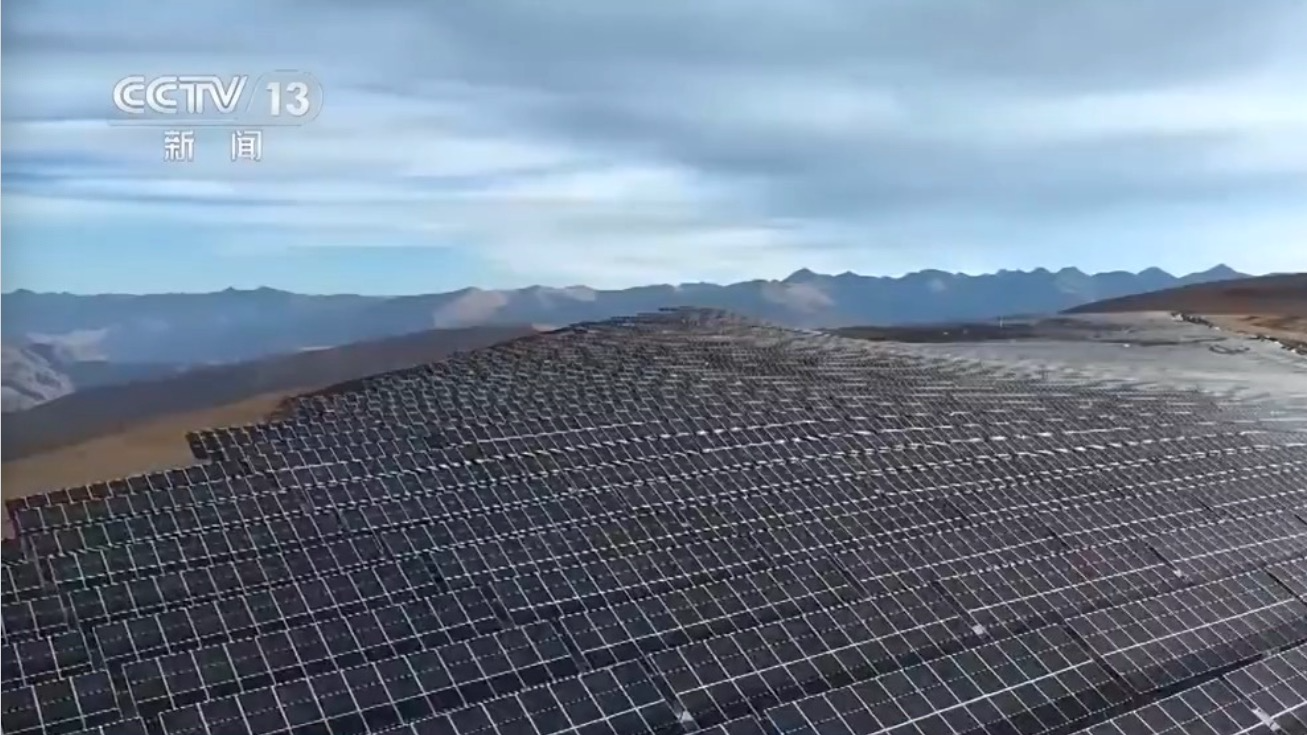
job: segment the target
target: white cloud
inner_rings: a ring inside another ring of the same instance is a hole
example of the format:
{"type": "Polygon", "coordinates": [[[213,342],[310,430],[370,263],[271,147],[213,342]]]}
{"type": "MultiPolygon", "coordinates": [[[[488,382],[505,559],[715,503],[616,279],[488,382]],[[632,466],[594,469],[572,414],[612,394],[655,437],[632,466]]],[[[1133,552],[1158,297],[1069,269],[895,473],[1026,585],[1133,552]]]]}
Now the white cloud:
{"type": "Polygon", "coordinates": [[[1272,86],[1257,77],[1188,87],[1062,96],[1009,106],[987,113],[981,110],[980,123],[995,126],[1006,134],[1027,141],[1052,142],[1063,140],[1160,135],[1220,134],[1246,138],[1289,132],[1307,133],[1307,98],[1295,92],[1307,79],[1305,75],[1296,80],[1284,80],[1272,86]]]}

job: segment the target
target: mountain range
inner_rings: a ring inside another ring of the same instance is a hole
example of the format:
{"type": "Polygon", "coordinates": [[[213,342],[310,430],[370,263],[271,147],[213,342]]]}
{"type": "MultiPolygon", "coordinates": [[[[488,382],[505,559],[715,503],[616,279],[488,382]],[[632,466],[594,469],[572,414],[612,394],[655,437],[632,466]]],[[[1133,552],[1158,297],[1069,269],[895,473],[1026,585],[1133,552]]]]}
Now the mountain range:
{"type": "Polygon", "coordinates": [[[1230,267],[1220,266],[1179,278],[1155,267],[1142,271],[1087,274],[1075,269],[1000,272],[976,276],[931,270],[895,277],[871,277],[854,274],[822,275],[804,269],[781,280],[756,280],[725,285],[694,283],[602,290],[585,287],[488,290],[474,288],[417,296],[304,295],[266,288],[197,294],[83,295],[20,290],[4,294],[0,306],[4,343],[18,348],[44,343],[78,355],[72,363],[99,361],[153,365],[147,371],[242,361],[271,355],[389,337],[423,330],[491,325],[566,324],[683,305],[722,308],[792,326],[825,327],[985,319],[1013,314],[1051,313],[1089,302],[1182,285],[1242,277],[1230,267]]]}
{"type": "Polygon", "coordinates": [[[69,394],[77,390],[155,379],[185,371],[187,366],[124,361],[116,362],[96,357],[84,358],[77,354],[77,350],[56,342],[32,342],[20,345],[3,344],[3,361],[0,366],[2,406],[4,412],[23,410],[69,394]]]}

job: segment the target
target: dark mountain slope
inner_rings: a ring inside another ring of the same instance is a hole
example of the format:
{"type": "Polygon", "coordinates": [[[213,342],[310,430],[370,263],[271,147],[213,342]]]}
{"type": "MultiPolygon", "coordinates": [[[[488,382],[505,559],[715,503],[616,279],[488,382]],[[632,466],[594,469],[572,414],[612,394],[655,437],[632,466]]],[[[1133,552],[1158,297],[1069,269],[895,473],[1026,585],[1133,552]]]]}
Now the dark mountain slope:
{"type": "Polygon", "coordinates": [[[1096,313],[1146,311],[1166,311],[1208,314],[1272,315],[1294,317],[1307,317],[1307,272],[1225,280],[1214,282],[1188,285],[1147,293],[1125,296],[1091,303],[1068,309],[1066,313],[1096,313]]]}

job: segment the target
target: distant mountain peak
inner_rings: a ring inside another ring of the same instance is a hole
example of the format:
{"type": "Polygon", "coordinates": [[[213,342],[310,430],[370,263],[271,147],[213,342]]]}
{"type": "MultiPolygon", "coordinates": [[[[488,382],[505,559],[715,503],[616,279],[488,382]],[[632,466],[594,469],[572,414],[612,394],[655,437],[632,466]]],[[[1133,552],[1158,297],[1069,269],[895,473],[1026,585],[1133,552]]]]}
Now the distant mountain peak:
{"type": "Polygon", "coordinates": [[[928,279],[951,278],[957,275],[951,272],[935,269],[925,269],[923,270],[915,271],[905,274],[902,278],[917,280],[928,279]]]}
{"type": "Polygon", "coordinates": [[[783,279],[781,283],[795,283],[808,281],[821,277],[817,273],[807,268],[801,268],[783,279]]]}
{"type": "Polygon", "coordinates": [[[1221,263],[1201,273],[1201,275],[1211,277],[1224,279],[1231,278],[1240,278],[1242,274],[1225,264],[1221,263]]]}
{"type": "Polygon", "coordinates": [[[253,288],[239,288],[230,286],[217,293],[228,295],[241,295],[245,294],[262,295],[287,294],[288,295],[292,293],[287,291],[267,286],[261,286],[253,288]]]}

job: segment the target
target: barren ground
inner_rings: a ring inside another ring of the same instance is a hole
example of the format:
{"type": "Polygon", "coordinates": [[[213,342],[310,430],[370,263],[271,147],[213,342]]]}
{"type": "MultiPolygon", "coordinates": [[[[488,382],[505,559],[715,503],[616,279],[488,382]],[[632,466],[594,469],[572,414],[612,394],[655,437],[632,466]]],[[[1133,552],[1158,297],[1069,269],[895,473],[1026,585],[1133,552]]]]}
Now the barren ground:
{"type": "Polygon", "coordinates": [[[1194,390],[1232,400],[1268,401],[1276,405],[1301,407],[1307,417],[1307,358],[1282,348],[1278,343],[1256,339],[1239,331],[1177,321],[1164,312],[1074,315],[1068,319],[1078,324],[1070,327],[1065,319],[1055,320],[1056,329],[1036,328],[1034,337],[941,343],[895,344],[893,348],[947,359],[984,362],[1011,374],[1140,388],[1159,387],[1194,390]]]}
{"type": "Polygon", "coordinates": [[[1203,316],[1223,329],[1249,334],[1263,334],[1278,339],[1297,341],[1307,341],[1307,317],[1299,316],[1287,316],[1260,314],[1230,315],[1209,315],[1203,316]]]}
{"type": "MultiPolygon", "coordinates": [[[[289,393],[264,395],[218,408],[161,417],[112,435],[105,436],[5,463],[0,466],[0,486],[5,500],[51,490],[140,473],[188,465],[194,462],[185,438],[186,432],[201,428],[240,425],[263,421],[289,393]]],[[[10,530],[7,515],[4,520],[4,533],[8,537],[10,530]]]]}

